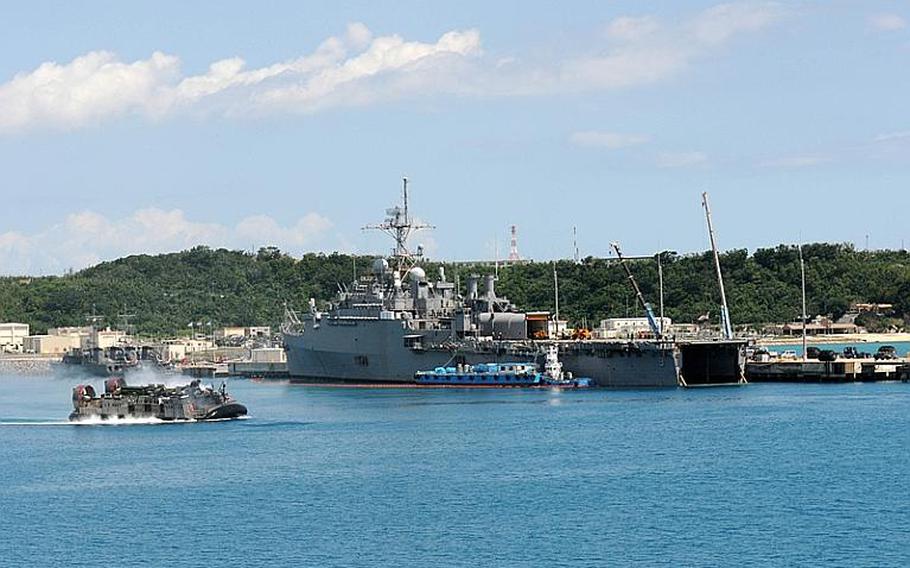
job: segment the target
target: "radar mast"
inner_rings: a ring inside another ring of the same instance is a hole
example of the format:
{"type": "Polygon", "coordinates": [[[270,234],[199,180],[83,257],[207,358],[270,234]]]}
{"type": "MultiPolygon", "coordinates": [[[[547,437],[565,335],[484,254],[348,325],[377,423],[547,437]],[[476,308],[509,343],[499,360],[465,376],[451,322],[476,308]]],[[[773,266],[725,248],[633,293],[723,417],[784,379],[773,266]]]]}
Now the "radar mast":
{"type": "Polygon", "coordinates": [[[416,259],[422,256],[422,252],[419,248],[416,254],[409,250],[407,242],[412,233],[424,229],[433,229],[432,225],[416,222],[411,219],[409,212],[408,177],[403,177],[402,204],[386,210],[386,218],[384,222],[365,226],[363,230],[379,230],[391,236],[395,241],[395,246],[392,252],[392,257],[397,271],[402,276],[416,264],[416,259]]]}

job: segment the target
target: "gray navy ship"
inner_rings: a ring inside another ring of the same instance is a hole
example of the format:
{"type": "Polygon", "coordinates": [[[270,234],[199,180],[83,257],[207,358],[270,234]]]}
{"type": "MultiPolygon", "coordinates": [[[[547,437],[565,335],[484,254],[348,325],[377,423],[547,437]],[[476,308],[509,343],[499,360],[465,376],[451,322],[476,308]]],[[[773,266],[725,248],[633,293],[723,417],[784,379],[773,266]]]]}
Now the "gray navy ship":
{"type": "Polygon", "coordinates": [[[159,359],[154,349],[148,346],[119,345],[105,348],[96,347],[80,348],[75,348],[64,354],[62,363],[72,369],[80,369],[92,375],[101,377],[114,376],[121,376],[126,373],[141,369],[145,365],[159,365],[159,359]]]}
{"type": "Polygon", "coordinates": [[[608,340],[548,340],[547,324],[529,316],[496,292],[494,275],[468,277],[464,297],[441,268],[432,280],[419,264],[423,256],[420,248],[413,254],[408,247],[409,238],[415,231],[429,227],[414,221],[409,213],[408,184],[405,178],[401,205],[388,209],[384,223],[367,227],[388,233],[396,242],[390,259],[376,258],[371,272],[342,289],[326,311],[321,311],[312,297],[304,314],[288,309],[282,331],[291,382],[376,384],[415,383],[415,373],[424,369],[503,362],[541,363],[549,345],[556,345],[564,369],[575,376],[590,377],[596,386],[619,387],[674,387],[678,385],[736,383],[742,380],[742,341],[682,343],[667,339],[624,341],[608,340]]]}

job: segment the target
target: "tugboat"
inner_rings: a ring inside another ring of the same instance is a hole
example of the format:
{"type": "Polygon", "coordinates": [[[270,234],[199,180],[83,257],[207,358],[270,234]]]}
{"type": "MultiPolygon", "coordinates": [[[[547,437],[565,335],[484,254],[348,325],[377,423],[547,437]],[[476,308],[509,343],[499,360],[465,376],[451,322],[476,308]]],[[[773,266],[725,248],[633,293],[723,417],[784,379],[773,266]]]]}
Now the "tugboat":
{"type": "Polygon", "coordinates": [[[194,380],[185,386],[169,387],[159,384],[129,386],[122,377],[113,377],[105,381],[105,392],[99,396],[92,385],[78,385],[73,390],[73,411],[69,417],[70,422],[91,419],[153,418],[165,421],[199,421],[238,418],[247,415],[247,408],[227,393],[225,383],[217,390],[209,386],[203,386],[200,380],[194,380]]]}
{"type": "Polygon", "coordinates": [[[572,373],[564,372],[562,364],[559,360],[557,345],[549,344],[546,350],[546,355],[542,380],[546,386],[560,388],[585,388],[593,386],[593,380],[590,378],[573,378],[572,373]]]}
{"type": "Polygon", "coordinates": [[[420,385],[440,386],[493,387],[544,387],[567,388],[583,388],[593,386],[590,378],[573,378],[570,373],[563,373],[561,363],[558,359],[558,353],[555,345],[548,345],[543,373],[539,371],[538,366],[534,363],[509,362],[503,363],[488,363],[472,365],[458,365],[454,367],[438,367],[431,371],[418,371],[415,375],[415,382],[420,385]]]}

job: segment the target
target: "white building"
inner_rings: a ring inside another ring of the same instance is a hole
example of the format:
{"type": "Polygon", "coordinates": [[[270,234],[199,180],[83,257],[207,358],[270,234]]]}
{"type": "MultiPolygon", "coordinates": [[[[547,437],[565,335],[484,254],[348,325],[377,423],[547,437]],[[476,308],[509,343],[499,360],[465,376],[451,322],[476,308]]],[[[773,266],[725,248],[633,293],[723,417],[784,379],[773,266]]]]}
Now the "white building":
{"type": "Polygon", "coordinates": [[[5,352],[19,352],[23,350],[24,340],[29,334],[29,325],[20,323],[0,323],[0,351],[5,352]]]}
{"type": "Polygon", "coordinates": [[[128,338],[127,334],[121,331],[108,328],[106,329],[97,329],[91,330],[86,336],[81,336],[81,346],[85,349],[97,347],[103,349],[117,345],[123,344],[128,342],[128,338]]]}
{"type": "Polygon", "coordinates": [[[272,335],[270,326],[251,326],[247,327],[235,326],[226,326],[228,327],[219,328],[214,331],[214,340],[224,340],[232,337],[253,338],[268,338],[272,335]]]}
{"type": "Polygon", "coordinates": [[[158,350],[164,360],[171,361],[182,361],[197,353],[208,351],[215,348],[215,344],[208,340],[191,339],[165,340],[160,346],[158,350]]]}
{"type": "Polygon", "coordinates": [[[47,335],[31,335],[24,338],[23,350],[28,353],[48,355],[61,355],[72,349],[80,347],[80,335],[47,335]]]}
{"type": "Polygon", "coordinates": [[[252,349],[250,359],[252,362],[259,363],[282,363],[286,362],[286,354],[283,348],[278,347],[274,348],[262,348],[252,349]]]}
{"type": "Polygon", "coordinates": [[[214,331],[214,338],[217,340],[223,340],[232,337],[246,337],[246,328],[238,326],[229,326],[227,327],[219,328],[214,331]]]}
{"type": "MultiPolygon", "coordinates": [[[[647,317],[635,317],[633,318],[610,318],[602,320],[599,327],[594,330],[594,337],[600,339],[632,338],[651,334],[651,329],[647,317]]],[[[661,328],[668,332],[671,328],[672,322],[670,318],[665,317],[656,319],[661,328]]]]}

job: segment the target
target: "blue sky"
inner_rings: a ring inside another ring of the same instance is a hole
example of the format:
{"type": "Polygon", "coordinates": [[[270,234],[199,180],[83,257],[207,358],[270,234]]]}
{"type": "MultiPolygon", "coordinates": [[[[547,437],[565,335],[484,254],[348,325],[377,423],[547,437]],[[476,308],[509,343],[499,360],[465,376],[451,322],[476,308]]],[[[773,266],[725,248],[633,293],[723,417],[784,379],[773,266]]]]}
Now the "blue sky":
{"type": "Polygon", "coordinates": [[[582,255],[607,255],[610,240],[619,240],[630,255],[668,248],[688,253],[708,247],[699,193],[709,191],[721,248],[753,248],[800,240],[850,242],[875,248],[897,248],[910,239],[906,213],[910,204],[910,6],[905,2],[484,2],[306,3],[276,2],[137,2],[23,3],[5,8],[0,28],[0,273],[57,273],[130,253],[178,250],[197,244],[246,249],[272,244],[295,254],[314,250],[377,253],[389,247],[383,237],[360,231],[398,199],[402,174],[412,178],[413,210],[438,228],[417,238],[437,259],[493,258],[496,241],[505,256],[510,224],[518,225],[521,254],[538,259],[570,256],[575,224],[582,255]]]}

